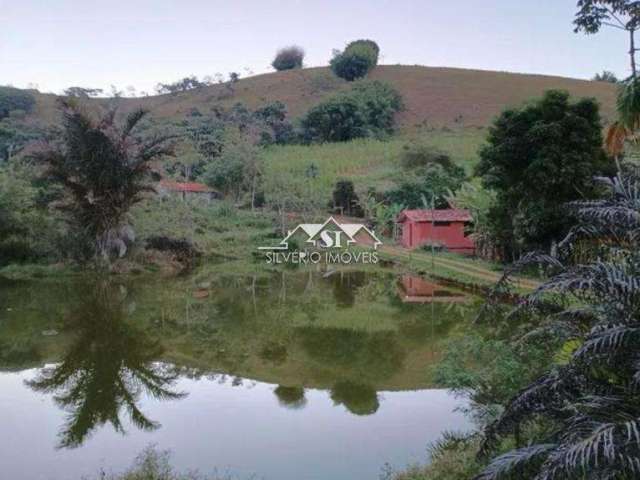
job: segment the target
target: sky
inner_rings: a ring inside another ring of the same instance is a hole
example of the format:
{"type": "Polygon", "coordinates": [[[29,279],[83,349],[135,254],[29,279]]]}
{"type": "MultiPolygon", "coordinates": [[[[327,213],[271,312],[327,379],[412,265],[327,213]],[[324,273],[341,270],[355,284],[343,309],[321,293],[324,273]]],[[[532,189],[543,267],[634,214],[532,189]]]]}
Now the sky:
{"type": "Polygon", "coordinates": [[[627,38],[624,32],[607,28],[596,35],[574,34],[572,25],[576,0],[325,0],[178,0],[0,0],[0,84],[57,93],[70,86],[109,89],[112,84],[123,90],[127,87],[151,93],[158,82],[167,83],[189,75],[205,76],[236,71],[243,77],[273,71],[270,64],[278,48],[293,44],[301,45],[306,51],[305,66],[327,66],[333,49],[342,49],[349,40],[368,38],[375,40],[381,48],[380,63],[455,67],[555,75],[589,79],[597,72],[610,69],[620,77],[628,76],[627,38]]]}

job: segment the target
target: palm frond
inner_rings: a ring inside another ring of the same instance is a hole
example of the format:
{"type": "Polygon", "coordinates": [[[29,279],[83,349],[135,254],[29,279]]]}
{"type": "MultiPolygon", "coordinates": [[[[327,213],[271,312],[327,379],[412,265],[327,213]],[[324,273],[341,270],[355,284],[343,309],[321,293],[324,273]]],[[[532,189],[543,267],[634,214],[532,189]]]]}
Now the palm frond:
{"type": "Polygon", "coordinates": [[[538,444],[510,451],[493,459],[489,465],[480,475],[476,476],[474,480],[498,480],[516,478],[532,478],[536,471],[550,453],[557,446],[554,444],[538,444]]]}

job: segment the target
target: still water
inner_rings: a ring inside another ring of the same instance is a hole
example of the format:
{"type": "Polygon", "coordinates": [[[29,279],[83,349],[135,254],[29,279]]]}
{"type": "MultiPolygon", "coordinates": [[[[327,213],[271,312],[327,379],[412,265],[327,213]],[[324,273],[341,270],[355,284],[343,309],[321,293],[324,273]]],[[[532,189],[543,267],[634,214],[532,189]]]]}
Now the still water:
{"type": "Polygon", "coordinates": [[[79,479],[84,476],[96,477],[100,470],[119,472],[129,466],[137,454],[150,444],[172,451],[172,464],[179,470],[195,469],[245,478],[282,480],[317,479],[377,479],[385,463],[399,468],[427,460],[426,447],[445,430],[465,430],[473,427],[460,410],[465,402],[433,384],[433,373],[446,339],[467,327],[478,301],[459,291],[416,277],[377,272],[285,272],[229,276],[202,270],[188,277],[168,280],[118,279],[0,284],[0,477],[15,479],[79,479]]]}

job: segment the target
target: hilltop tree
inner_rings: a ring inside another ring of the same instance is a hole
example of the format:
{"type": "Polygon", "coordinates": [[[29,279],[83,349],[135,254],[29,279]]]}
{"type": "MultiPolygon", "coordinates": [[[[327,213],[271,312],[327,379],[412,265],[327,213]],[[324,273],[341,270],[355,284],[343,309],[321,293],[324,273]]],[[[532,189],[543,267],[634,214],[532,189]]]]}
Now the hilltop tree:
{"type": "Polygon", "coordinates": [[[592,99],[582,99],[575,103],[569,102],[569,93],[562,91],[547,91],[543,98],[522,108],[505,110],[490,129],[486,144],[480,151],[480,160],[476,171],[483,179],[483,186],[496,192],[496,203],[490,214],[494,238],[507,254],[515,253],[522,248],[535,248],[549,245],[553,240],[560,240],[569,227],[567,215],[563,207],[564,203],[593,195],[592,177],[612,171],[601,149],[602,141],[600,118],[597,103],[592,99]]]}
{"type": "Polygon", "coordinates": [[[377,65],[379,54],[379,47],[373,40],[357,40],[348,44],[343,52],[335,51],[332,59],[330,62],[330,66],[335,75],[348,81],[352,81],[365,76],[377,65]]]}
{"type": "Polygon", "coordinates": [[[35,156],[47,167],[46,172],[48,178],[63,187],[66,192],[66,200],[58,206],[68,214],[74,233],[83,240],[89,255],[99,261],[108,262],[113,253],[123,256],[126,251],[126,244],[134,239],[133,231],[126,216],[132,206],[143,199],[143,192],[154,192],[147,180],[151,162],[161,156],[173,153],[167,135],[144,140],[134,136],[136,127],[146,114],[144,110],[136,110],[128,116],[123,126],[118,127],[115,122],[114,110],[97,122],[83,112],[75,102],[61,101],[64,132],[62,145],[50,146],[35,156]]]}
{"type": "Polygon", "coordinates": [[[89,88],[81,87],[73,86],[75,87],[70,87],[64,90],[64,95],[71,97],[84,98],[88,98],[97,96],[103,93],[103,89],[95,88],[89,88]]]}
{"type": "Polygon", "coordinates": [[[156,87],[157,93],[162,94],[169,93],[173,94],[207,86],[207,83],[202,82],[194,75],[191,76],[182,78],[182,79],[175,82],[166,84],[162,83],[158,83],[156,87]]]}
{"type": "Polygon", "coordinates": [[[295,45],[283,48],[278,51],[271,65],[275,70],[279,71],[302,68],[305,54],[304,50],[298,46],[295,45]]]}
{"type": "Polygon", "coordinates": [[[602,73],[596,73],[592,79],[592,81],[604,82],[611,83],[615,84],[619,82],[618,78],[616,76],[613,72],[607,70],[603,70],[602,73]]]}

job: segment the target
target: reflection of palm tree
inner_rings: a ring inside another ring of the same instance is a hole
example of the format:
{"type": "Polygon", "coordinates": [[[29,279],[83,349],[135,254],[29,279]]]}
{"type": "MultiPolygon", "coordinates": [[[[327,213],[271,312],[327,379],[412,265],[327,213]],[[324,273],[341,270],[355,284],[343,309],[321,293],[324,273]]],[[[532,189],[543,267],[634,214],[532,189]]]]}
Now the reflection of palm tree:
{"type": "Polygon", "coordinates": [[[56,403],[69,412],[68,420],[61,434],[60,447],[78,447],[97,427],[110,422],[117,432],[125,432],[119,415],[122,408],[126,410],[133,424],[141,429],[148,430],[158,428],[159,424],[147,418],[139,409],[136,404],[143,391],[155,398],[164,400],[181,398],[185,395],[168,389],[178,376],[161,364],[152,362],[162,352],[159,342],[151,339],[143,332],[130,323],[126,322],[122,299],[113,294],[115,290],[104,284],[94,289],[81,309],[68,318],[68,329],[77,332],[77,337],[67,350],[61,363],[54,367],[43,369],[37,378],[26,383],[35,390],[48,393],[53,391],[56,403]]]}

